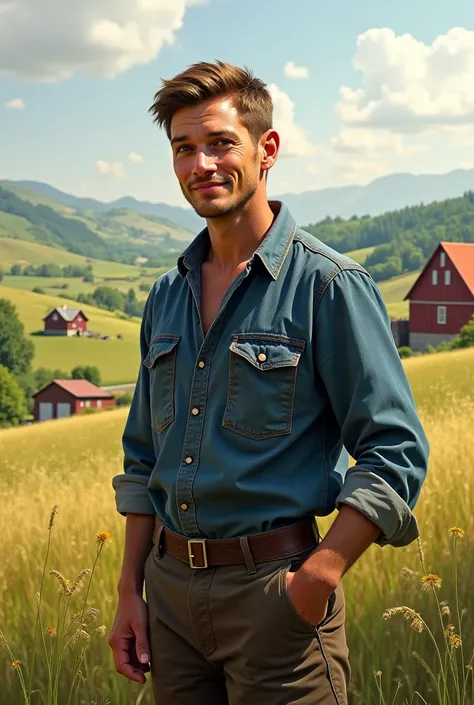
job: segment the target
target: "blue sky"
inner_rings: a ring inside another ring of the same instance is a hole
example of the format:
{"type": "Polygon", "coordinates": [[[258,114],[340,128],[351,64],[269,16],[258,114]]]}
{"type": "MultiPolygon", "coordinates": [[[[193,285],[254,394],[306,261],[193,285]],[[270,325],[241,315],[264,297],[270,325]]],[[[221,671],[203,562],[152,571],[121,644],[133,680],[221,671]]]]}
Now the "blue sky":
{"type": "Polygon", "coordinates": [[[250,67],[271,86],[275,104],[275,124],[282,134],[282,154],[269,179],[269,192],[275,194],[366,182],[392,172],[441,173],[457,168],[474,168],[474,11],[472,0],[379,2],[296,0],[288,4],[274,0],[119,0],[83,0],[74,7],[49,0],[0,0],[0,178],[42,180],[71,193],[109,200],[128,194],[137,198],[185,205],[172,172],[169,146],[165,135],[153,126],[147,111],[162,77],[170,77],[195,61],[221,59],[250,67]]]}

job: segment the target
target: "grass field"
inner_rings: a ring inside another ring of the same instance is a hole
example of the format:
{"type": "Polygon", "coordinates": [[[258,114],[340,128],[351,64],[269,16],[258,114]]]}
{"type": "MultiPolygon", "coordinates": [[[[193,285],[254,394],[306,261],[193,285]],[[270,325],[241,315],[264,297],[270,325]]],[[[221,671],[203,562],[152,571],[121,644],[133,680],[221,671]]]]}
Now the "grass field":
{"type": "MultiPolygon", "coordinates": [[[[127,410],[115,410],[90,417],[74,418],[0,432],[0,535],[0,626],[13,645],[15,658],[27,662],[35,613],[35,594],[39,587],[50,509],[56,503],[59,507],[48,568],[59,570],[71,580],[85,567],[90,567],[95,555],[94,536],[97,531],[110,531],[113,541],[101,556],[91,592],[91,603],[102,610],[97,622],[110,630],[116,604],[116,584],[121,563],[124,521],[116,512],[110,479],[121,470],[122,459],[120,441],[127,410]]],[[[463,619],[464,651],[467,665],[474,645],[474,617],[471,592],[474,573],[474,457],[472,453],[472,420],[474,416],[474,393],[470,381],[474,367],[474,350],[410,359],[405,364],[431,445],[430,470],[416,511],[428,571],[441,575],[443,584],[437,599],[447,600],[453,613],[447,620],[459,628],[454,608],[455,593],[452,562],[453,538],[447,534],[450,526],[465,528],[466,536],[458,541],[460,601],[468,610],[463,619]]],[[[413,655],[414,650],[432,667],[436,667],[436,654],[426,630],[418,635],[401,616],[384,622],[381,614],[388,608],[405,604],[420,612],[441,644],[442,636],[436,625],[436,596],[431,592],[422,592],[416,543],[402,549],[372,547],[344,578],[352,669],[351,704],[378,705],[385,703],[424,702],[411,696],[417,689],[429,705],[437,705],[426,670],[413,655]],[[381,670],[385,701],[380,699],[373,675],[381,670]],[[402,579],[400,572],[406,566],[415,571],[411,579],[402,579]],[[393,700],[398,679],[403,683],[399,698],[393,700]]],[[[138,702],[140,688],[115,675],[110,650],[104,637],[94,636],[89,645],[81,694],[72,704],[132,705],[138,702]]],[[[0,705],[20,705],[21,701],[16,673],[0,658],[0,705]]],[[[54,625],[54,611],[57,598],[57,582],[47,574],[45,595],[46,625],[54,625]]],[[[43,661],[37,661],[39,686],[44,687],[46,675],[43,661]]],[[[141,705],[151,705],[152,699],[146,690],[141,705]]],[[[453,692],[445,705],[458,704],[453,692]]],[[[73,610],[81,609],[80,597],[75,599],[73,610]]],[[[320,522],[324,531],[332,517],[320,522]]],[[[59,703],[68,701],[65,693],[59,703]]],[[[67,677],[62,686],[67,692],[67,677]]]]}
{"type": "Polygon", "coordinates": [[[371,247],[362,248],[348,252],[344,253],[347,257],[350,257],[363,266],[367,258],[374,250],[376,246],[369,246],[371,247]]]}
{"type": "MultiPolygon", "coordinates": [[[[57,368],[69,371],[77,365],[96,365],[101,369],[103,385],[134,381],[139,362],[138,340],[139,320],[121,320],[113,313],[85,305],[78,305],[89,318],[88,326],[89,330],[111,336],[109,341],[95,339],[74,337],[32,336],[36,351],[34,361],[34,368],[42,367],[57,368]],[[119,341],[116,337],[120,333],[125,338],[119,341]]],[[[18,289],[12,289],[0,285],[0,295],[12,301],[17,308],[18,313],[28,333],[44,329],[42,319],[52,308],[63,305],[66,301],[58,297],[42,295],[18,289]]],[[[74,306],[74,302],[67,302],[70,307],[74,306]]]]}
{"type": "MultiPolygon", "coordinates": [[[[66,251],[46,246],[39,243],[4,237],[0,237],[0,264],[5,271],[15,264],[30,264],[35,265],[55,263],[61,266],[72,264],[84,266],[88,264],[92,265],[94,273],[97,277],[129,277],[134,278],[139,277],[143,274],[147,276],[153,276],[154,269],[142,269],[138,266],[130,265],[114,262],[92,259],[66,251]]],[[[0,212],[0,216],[7,215],[0,212]]]]}
{"type": "Polygon", "coordinates": [[[403,300],[405,296],[419,275],[420,271],[416,271],[396,277],[383,282],[379,282],[378,285],[388,309],[390,316],[397,318],[408,318],[408,314],[409,306],[408,301],[403,300]]]}

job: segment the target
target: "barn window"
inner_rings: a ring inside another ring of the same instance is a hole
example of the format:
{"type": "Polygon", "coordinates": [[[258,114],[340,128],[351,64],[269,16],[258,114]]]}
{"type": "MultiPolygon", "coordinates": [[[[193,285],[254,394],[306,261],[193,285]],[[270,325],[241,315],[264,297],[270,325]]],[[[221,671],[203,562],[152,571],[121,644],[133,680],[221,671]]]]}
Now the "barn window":
{"type": "Polygon", "coordinates": [[[72,328],[76,328],[76,323],[73,323],[72,326],[72,328]]]}
{"type": "Polygon", "coordinates": [[[90,407],[91,406],[91,402],[92,401],[88,400],[86,402],[86,407],[90,407]]]}
{"type": "Polygon", "coordinates": [[[446,257],[445,252],[441,252],[440,257],[440,265],[441,267],[445,267],[446,261],[446,257]]]}
{"type": "Polygon", "coordinates": [[[436,270],[432,270],[432,285],[437,285],[438,281],[438,271],[436,270]]]}
{"type": "Polygon", "coordinates": [[[97,400],[97,408],[101,408],[102,406],[102,400],[97,400]]]}
{"type": "Polygon", "coordinates": [[[81,408],[84,407],[84,402],[82,401],[80,401],[80,406],[81,408]]]}
{"type": "Polygon", "coordinates": [[[437,309],[437,323],[440,324],[446,324],[447,318],[447,313],[446,306],[438,306],[437,309]]]}
{"type": "Polygon", "coordinates": [[[77,319],[80,323],[82,321],[82,317],[80,316],[79,315],[77,319]]]}
{"type": "Polygon", "coordinates": [[[54,315],[53,313],[52,320],[57,321],[58,319],[58,315],[55,313],[54,315]]]}
{"type": "Polygon", "coordinates": [[[450,285],[451,283],[451,270],[445,270],[445,285],[450,285]]]}

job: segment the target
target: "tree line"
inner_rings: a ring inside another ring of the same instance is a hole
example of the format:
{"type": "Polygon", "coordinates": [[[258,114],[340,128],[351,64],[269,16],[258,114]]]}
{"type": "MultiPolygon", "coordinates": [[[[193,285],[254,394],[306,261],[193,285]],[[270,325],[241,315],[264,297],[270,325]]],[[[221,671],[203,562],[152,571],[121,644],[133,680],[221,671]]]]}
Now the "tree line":
{"type": "Polygon", "coordinates": [[[363,264],[377,282],[421,268],[440,241],[474,242],[474,191],[468,191],[461,197],[433,203],[405,208],[374,217],[366,215],[361,217],[355,216],[347,220],[328,217],[318,223],[305,226],[305,229],[329,246],[342,253],[368,247],[376,247],[363,264]]]}

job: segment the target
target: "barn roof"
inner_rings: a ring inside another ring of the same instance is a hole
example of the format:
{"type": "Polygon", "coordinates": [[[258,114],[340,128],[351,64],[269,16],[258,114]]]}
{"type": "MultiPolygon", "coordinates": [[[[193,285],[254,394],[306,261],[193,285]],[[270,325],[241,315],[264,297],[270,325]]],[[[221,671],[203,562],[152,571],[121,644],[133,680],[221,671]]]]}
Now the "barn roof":
{"type": "Polygon", "coordinates": [[[409,299],[412,293],[431,262],[433,258],[440,248],[444,250],[473,296],[474,296],[474,243],[465,243],[441,241],[436,247],[432,254],[427,261],[423,269],[404,298],[404,300],[409,299]]]}
{"type": "Polygon", "coordinates": [[[474,243],[465,243],[443,242],[441,243],[446,253],[459,273],[472,294],[474,295],[474,243]]]}
{"type": "Polygon", "coordinates": [[[82,314],[82,315],[86,321],[88,320],[87,316],[83,312],[82,310],[78,309],[67,308],[66,305],[62,307],[58,307],[52,310],[43,320],[49,317],[52,313],[57,312],[64,320],[68,322],[72,322],[76,318],[78,314],[82,314]]]}
{"type": "Polygon", "coordinates": [[[112,398],[113,395],[105,390],[94,385],[86,380],[73,380],[55,379],[48,385],[34,395],[35,396],[46,389],[51,385],[55,385],[59,386],[77,398],[99,398],[104,399],[112,398]]]}

